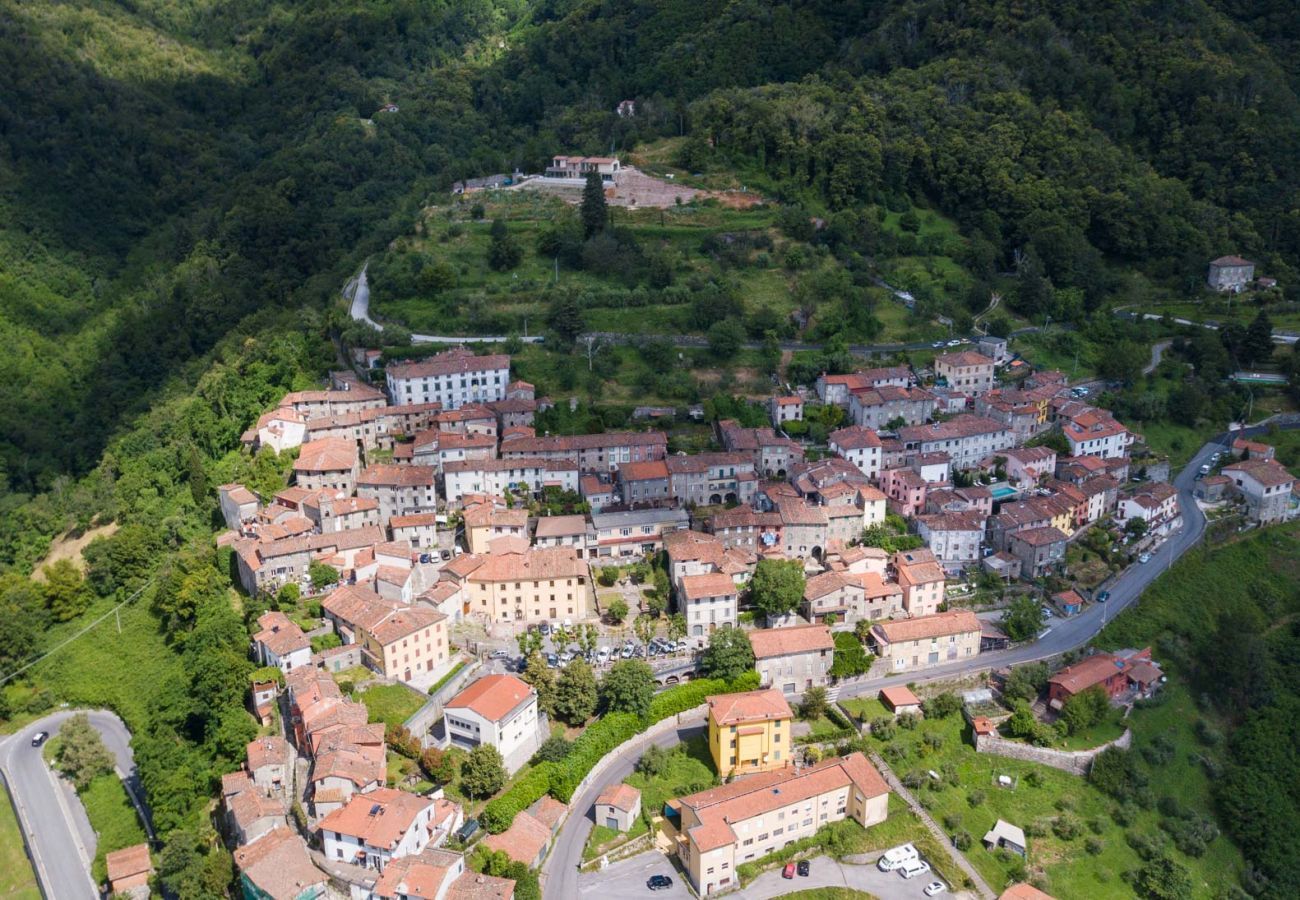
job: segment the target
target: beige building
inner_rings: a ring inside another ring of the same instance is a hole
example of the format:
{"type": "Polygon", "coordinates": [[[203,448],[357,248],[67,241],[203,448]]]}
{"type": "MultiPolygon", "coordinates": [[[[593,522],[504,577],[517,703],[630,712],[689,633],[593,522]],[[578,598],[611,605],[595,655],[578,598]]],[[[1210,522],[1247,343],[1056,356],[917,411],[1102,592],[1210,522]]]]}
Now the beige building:
{"type": "Polygon", "coordinates": [[[786,694],[800,693],[810,687],[827,685],[833,660],[834,642],[828,626],[815,624],[750,631],[748,635],[755,654],[755,666],[760,674],[761,684],[778,689],[786,694]]]}
{"type": "Polygon", "coordinates": [[[464,525],[467,545],[471,553],[482,554],[488,552],[490,543],[500,537],[520,537],[526,545],[528,538],[528,509],[521,508],[515,509],[507,508],[503,502],[467,502],[464,513],[464,525]]]}
{"type": "Polygon", "coordinates": [[[718,774],[723,777],[752,774],[790,766],[793,760],[792,711],[780,691],[770,689],[708,697],[708,736],[710,751],[718,774]]]}
{"type": "Polygon", "coordinates": [[[450,577],[464,584],[466,611],[496,622],[584,619],[592,614],[592,594],[588,567],[571,548],[526,549],[508,546],[489,555],[468,555],[459,557],[443,569],[444,577],[450,577]]]}
{"type": "Polygon", "coordinates": [[[937,612],[940,604],[944,601],[946,577],[943,569],[932,551],[926,548],[896,552],[892,560],[897,582],[901,590],[904,609],[913,617],[932,615],[937,612]]]}
{"type": "Polygon", "coordinates": [[[449,626],[445,615],[429,607],[407,605],[399,601],[386,599],[365,587],[347,586],[334,591],[322,603],[323,612],[334,624],[345,644],[355,643],[361,645],[362,661],[367,667],[385,676],[424,688],[429,687],[448,661],[450,641],[449,626]]]}
{"type": "Polygon", "coordinates": [[[966,394],[978,395],[993,389],[995,361],[979,353],[967,350],[962,352],[940,355],[935,359],[934,368],[936,376],[946,380],[948,387],[966,394]]]}
{"type": "Polygon", "coordinates": [[[621,783],[605,789],[598,797],[594,806],[596,823],[615,830],[625,832],[631,829],[641,811],[641,793],[637,788],[621,783]]]}
{"type": "Polygon", "coordinates": [[[887,819],[889,788],[881,776],[859,751],[845,757],[832,759],[794,773],[787,769],[758,774],[669,802],[668,822],[677,827],[676,844],[678,857],[699,895],[729,889],[738,883],[735,868],[811,835],[823,826],[849,817],[868,828],[887,819]]]}
{"type": "Polygon", "coordinates": [[[905,620],[878,623],[872,626],[870,637],[878,656],[887,661],[892,672],[915,670],[971,658],[979,654],[981,627],[978,618],[969,610],[952,610],[946,612],[905,620]]]}
{"type": "Polygon", "coordinates": [[[295,485],[311,491],[327,490],[342,491],[350,495],[355,488],[359,469],[359,450],[354,441],[338,438],[324,438],[304,443],[293,465],[295,485]]]}

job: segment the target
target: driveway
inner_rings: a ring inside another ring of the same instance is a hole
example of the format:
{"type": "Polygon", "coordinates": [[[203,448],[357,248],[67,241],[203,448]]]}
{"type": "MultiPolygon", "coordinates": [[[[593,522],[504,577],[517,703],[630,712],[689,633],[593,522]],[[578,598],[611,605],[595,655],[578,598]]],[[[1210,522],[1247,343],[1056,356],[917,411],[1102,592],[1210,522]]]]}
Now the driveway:
{"type": "MultiPolygon", "coordinates": [[[[32,736],[41,730],[56,734],[59,726],[77,711],[67,710],[47,716],[0,741],[0,770],[18,813],[21,828],[45,896],[60,900],[82,898],[97,900],[99,893],[91,879],[89,865],[94,842],[86,842],[78,823],[84,821],[84,812],[75,801],[68,798],[43,760],[40,748],[31,747],[32,736]]],[[[115,757],[118,772],[133,797],[142,797],[130,748],[130,735],[122,721],[110,712],[90,711],[87,716],[115,757]]]]}
{"type": "Polygon", "coordinates": [[[582,897],[600,898],[604,900],[646,900],[651,897],[657,900],[689,900],[693,896],[685,885],[683,877],[663,853],[657,850],[651,850],[610,865],[596,872],[579,874],[577,880],[578,895],[582,897]],[[646,882],[653,875],[667,875],[673,879],[672,888],[652,892],[646,887],[646,882]]]}
{"type": "MultiPolygon", "coordinates": [[[[865,891],[883,900],[925,900],[923,889],[938,877],[930,873],[905,880],[898,872],[882,872],[873,865],[849,865],[821,855],[811,860],[811,871],[808,877],[797,876],[789,880],[782,878],[782,869],[774,869],[764,873],[748,885],[742,893],[745,897],[772,898],[806,889],[839,887],[865,891]]],[[[972,896],[964,892],[940,894],[941,897],[962,898],[972,896]]]]}

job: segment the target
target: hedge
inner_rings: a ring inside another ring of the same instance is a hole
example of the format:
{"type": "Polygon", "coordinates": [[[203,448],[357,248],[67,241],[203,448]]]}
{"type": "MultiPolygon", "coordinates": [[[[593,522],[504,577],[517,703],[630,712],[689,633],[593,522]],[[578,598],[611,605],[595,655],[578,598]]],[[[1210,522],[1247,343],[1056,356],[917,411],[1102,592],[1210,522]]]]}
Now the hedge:
{"type": "Polygon", "coordinates": [[[555,764],[550,762],[542,762],[533,768],[504,792],[489,802],[485,807],[480,817],[481,822],[487,831],[494,834],[503,832],[511,826],[516,815],[546,794],[550,790],[555,764]]]}
{"type": "Polygon", "coordinates": [[[677,686],[654,696],[648,716],[643,719],[631,713],[609,713],[587,728],[574,742],[568,755],[561,762],[541,762],[499,796],[487,804],[480,819],[489,833],[501,833],[509,828],[517,814],[548,792],[561,802],[568,803],[580,783],[602,758],[655,723],[701,705],[707,696],[752,690],[758,686],[758,673],[750,671],[730,682],[720,679],[700,679],[677,686]]]}

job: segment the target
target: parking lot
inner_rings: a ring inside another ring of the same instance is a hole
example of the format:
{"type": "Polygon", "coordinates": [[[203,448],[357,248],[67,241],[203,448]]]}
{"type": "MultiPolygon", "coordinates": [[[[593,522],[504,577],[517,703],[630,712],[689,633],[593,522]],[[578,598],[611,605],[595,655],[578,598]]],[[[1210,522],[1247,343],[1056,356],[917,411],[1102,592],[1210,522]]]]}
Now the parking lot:
{"type": "Polygon", "coordinates": [[[658,900],[690,900],[692,895],[683,882],[681,875],[661,851],[652,850],[613,864],[597,872],[580,874],[578,880],[580,897],[598,897],[604,900],[621,900],[634,898],[641,900],[652,897],[658,900]],[[672,887],[651,892],[645,883],[652,875],[666,875],[673,879],[672,887]]]}
{"type": "MultiPolygon", "coordinates": [[[[690,660],[693,652],[684,641],[677,641],[673,650],[664,649],[667,638],[657,638],[651,643],[655,645],[647,658],[646,647],[635,638],[612,634],[602,634],[589,661],[593,667],[600,669],[622,659],[646,659],[653,667],[679,665],[690,660]]],[[[479,648],[503,670],[515,671],[521,662],[517,638],[481,641],[479,648]]],[[[542,642],[542,654],[553,668],[561,667],[581,652],[580,643],[571,636],[563,645],[551,634],[544,634],[542,642]]]]}
{"type": "MultiPolygon", "coordinates": [[[[855,864],[842,863],[826,856],[812,858],[810,875],[806,877],[783,878],[781,869],[775,869],[765,873],[749,884],[743,892],[746,896],[761,897],[775,897],[793,892],[815,888],[843,887],[867,892],[883,900],[925,900],[924,888],[938,878],[932,872],[906,880],[897,872],[881,872],[873,863],[855,864]]],[[[967,898],[973,896],[965,892],[954,892],[947,890],[937,896],[941,898],[967,898]]]]}

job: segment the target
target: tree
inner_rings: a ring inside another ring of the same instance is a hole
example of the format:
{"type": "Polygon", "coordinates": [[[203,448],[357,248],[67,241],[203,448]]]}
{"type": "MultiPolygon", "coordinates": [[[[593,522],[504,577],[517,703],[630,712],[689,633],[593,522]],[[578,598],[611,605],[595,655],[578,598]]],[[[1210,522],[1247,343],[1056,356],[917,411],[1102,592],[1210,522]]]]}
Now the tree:
{"type": "Polygon", "coordinates": [[[1060,718],[1070,735],[1076,735],[1103,720],[1109,710],[1109,698],[1105,690],[1099,685],[1093,686],[1068,698],[1062,706],[1060,718]]]}
{"type": "Polygon", "coordinates": [[[455,759],[450,753],[435,747],[431,747],[422,752],[420,758],[421,767],[431,781],[442,786],[454,780],[456,770],[455,759]]]}
{"type": "Polygon", "coordinates": [[[654,617],[647,615],[641,615],[633,623],[634,632],[642,644],[648,644],[655,636],[658,627],[658,623],[654,617]]]}
{"type": "Polygon", "coordinates": [[[470,751],[462,766],[460,787],[469,797],[480,799],[489,797],[498,791],[505,785],[507,777],[502,756],[497,748],[489,744],[482,744],[470,751]]]}
{"type": "Polygon", "coordinates": [[[1037,634],[1041,628],[1043,619],[1041,606],[1033,596],[1022,596],[1015,599],[1004,613],[1001,623],[1002,628],[1013,641],[1024,641],[1037,634]]]}
{"type": "Polygon", "coordinates": [[[562,291],[555,294],[549,305],[547,315],[547,325],[566,346],[570,346],[585,330],[585,325],[582,307],[577,297],[568,291],[562,291]]]}
{"type": "Polygon", "coordinates": [[[1012,669],[1003,687],[1003,695],[1011,700],[1023,700],[1031,702],[1036,699],[1045,687],[1050,676],[1050,672],[1046,663],[1038,662],[1023,665],[1012,669]]]}
{"type": "Polygon", "coordinates": [[[799,707],[799,716],[805,720],[815,720],[825,714],[828,706],[828,700],[826,688],[819,686],[814,686],[805,691],[799,707]]]}
{"type": "Polygon", "coordinates": [[[600,700],[606,710],[612,712],[629,712],[641,716],[648,715],[656,684],[653,671],[645,661],[637,659],[629,659],[616,662],[602,680],[600,687],[600,700]]]}
{"type": "Polygon", "coordinates": [[[650,778],[659,777],[667,772],[673,754],[672,750],[652,743],[643,753],[636,766],[636,771],[650,778]]]}
{"type": "Polygon", "coordinates": [[[328,586],[337,584],[339,580],[339,574],[337,570],[327,564],[312,560],[309,564],[309,576],[314,589],[319,590],[328,586]]]}
{"type": "Polygon", "coordinates": [[[962,703],[958,696],[949,691],[935,696],[923,701],[922,708],[924,713],[928,719],[939,719],[951,717],[961,711],[962,703]]]}
{"type": "Polygon", "coordinates": [[[763,559],[758,562],[751,580],[751,597],[754,605],[768,615],[779,616],[793,612],[802,603],[805,583],[802,563],[798,560],[785,560],[763,559]]]}
{"type": "Polygon", "coordinates": [[[522,259],[523,253],[522,249],[508,231],[503,220],[498,219],[493,222],[491,230],[491,239],[488,250],[487,259],[490,267],[496,271],[504,272],[516,267],[522,259]]]}
{"type": "Polygon", "coordinates": [[[839,632],[834,635],[835,650],[829,674],[835,678],[855,677],[866,673],[870,668],[873,657],[867,653],[862,644],[855,634],[848,632],[839,632]]]}
{"type": "Polygon", "coordinates": [[[561,735],[554,735],[546,740],[540,747],[535,755],[538,761],[559,762],[568,756],[572,749],[572,743],[561,735]]]}
{"type": "Polygon", "coordinates": [[[70,559],[61,559],[43,568],[45,602],[55,621],[66,622],[78,616],[86,610],[91,600],[91,595],[77,566],[70,559]]]}
{"type": "Polygon", "coordinates": [[[606,613],[612,623],[616,624],[620,624],[627,618],[629,611],[628,605],[622,597],[617,597],[606,605],[606,613]]]}
{"type": "Polygon", "coordinates": [[[597,685],[595,675],[585,659],[578,657],[570,661],[561,672],[556,684],[554,708],[556,717],[573,726],[583,725],[594,714],[597,703],[597,685]]]}
{"type": "Polygon", "coordinates": [[[1194,883],[1186,868],[1166,853],[1161,852],[1144,864],[1138,871],[1134,885],[1141,896],[1155,900],[1180,900],[1193,894],[1194,883]]]}
{"type": "Polygon", "coordinates": [[[755,659],[752,647],[746,633],[737,627],[726,625],[714,631],[702,658],[702,666],[708,677],[732,680],[753,669],[755,659]]]}
{"type": "Polygon", "coordinates": [[[669,617],[667,625],[667,637],[675,642],[681,640],[686,636],[688,629],[688,625],[685,615],[681,613],[675,613],[669,617]]]}
{"type": "Polygon", "coordinates": [[[1271,322],[1265,310],[1260,309],[1246,330],[1239,352],[1239,356],[1244,364],[1250,365],[1262,361],[1266,361],[1272,356],[1275,346],[1272,339],[1272,327],[1271,322]]]}
{"type": "Polygon", "coordinates": [[[600,632],[596,625],[589,623],[583,623],[578,626],[576,630],[576,635],[580,647],[585,655],[589,656],[595,653],[598,646],[600,632]]]}
{"type": "Polygon", "coordinates": [[[547,666],[546,661],[541,654],[540,650],[534,650],[528,657],[525,668],[521,675],[522,680],[534,688],[538,695],[538,704],[540,709],[549,716],[554,714],[556,685],[554,673],[547,666]]]}
{"type": "Polygon", "coordinates": [[[719,359],[726,360],[734,356],[744,343],[745,335],[743,325],[735,319],[729,318],[713,324],[708,330],[707,337],[710,351],[719,359]]]}
{"type": "Polygon", "coordinates": [[[1148,524],[1145,518],[1140,516],[1133,516],[1126,522],[1124,530],[1126,534],[1135,539],[1139,539],[1145,535],[1148,529],[1148,524]]]}
{"type": "Polygon", "coordinates": [[[64,723],[59,732],[60,738],[58,757],[58,766],[79,791],[84,791],[97,776],[113,773],[116,759],[104,744],[99,733],[90,723],[86,713],[78,713],[64,723]]]}
{"type": "Polygon", "coordinates": [[[869,638],[873,622],[868,619],[860,619],[854,626],[854,634],[860,643],[865,644],[869,638]]]}
{"type": "Polygon", "coordinates": [[[606,227],[608,215],[604,184],[600,174],[594,170],[587,173],[581,204],[581,217],[585,238],[590,239],[606,227]]]}
{"type": "Polygon", "coordinates": [[[524,658],[526,663],[531,660],[532,654],[542,652],[544,641],[544,637],[537,631],[524,631],[517,635],[516,639],[520,653],[524,658]]]}

